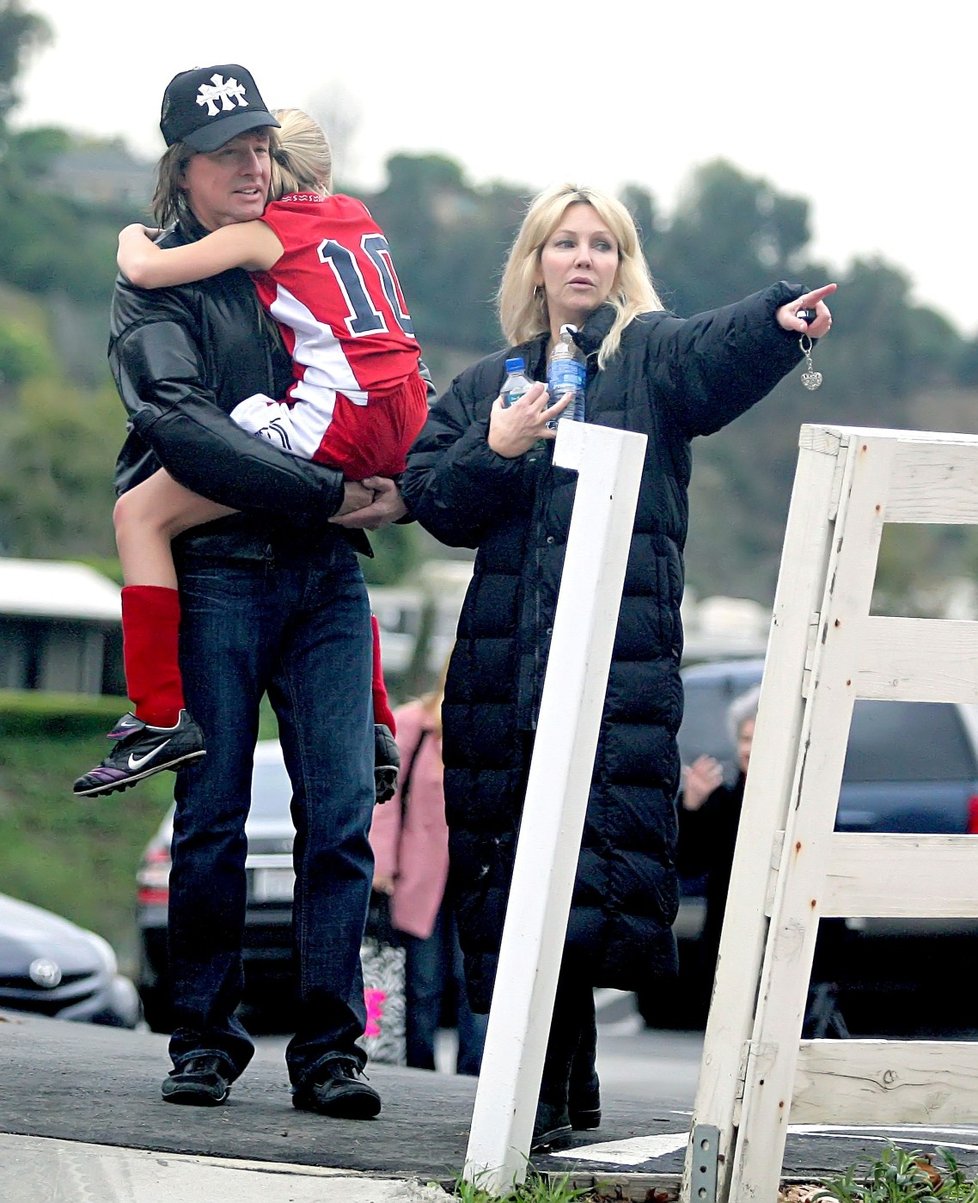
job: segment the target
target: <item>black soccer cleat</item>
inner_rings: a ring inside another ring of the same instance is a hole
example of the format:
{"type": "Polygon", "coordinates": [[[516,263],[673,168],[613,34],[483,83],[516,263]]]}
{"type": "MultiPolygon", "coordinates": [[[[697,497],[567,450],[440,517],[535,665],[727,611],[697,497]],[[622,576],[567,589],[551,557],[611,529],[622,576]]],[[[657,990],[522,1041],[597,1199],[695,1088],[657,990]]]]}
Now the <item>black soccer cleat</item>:
{"type": "Polygon", "coordinates": [[[171,727],[150,726],[129,713],[121,717],[107,737],[116,745],[99,765],[75,781],[73,791],[76,797],[102,796],[125,789],[158,772],[176,767],[205,755],[205,746],[202,732],[186,710],[181,710],[177,724],[171,727]]]}
{"type": "Polygon", "coordinates": [[[384,724],[375,724],[375,802],[382,803],[393,797],[397,787],[400,764],[400,756],[396,742],[389,728],[384,724]]]}

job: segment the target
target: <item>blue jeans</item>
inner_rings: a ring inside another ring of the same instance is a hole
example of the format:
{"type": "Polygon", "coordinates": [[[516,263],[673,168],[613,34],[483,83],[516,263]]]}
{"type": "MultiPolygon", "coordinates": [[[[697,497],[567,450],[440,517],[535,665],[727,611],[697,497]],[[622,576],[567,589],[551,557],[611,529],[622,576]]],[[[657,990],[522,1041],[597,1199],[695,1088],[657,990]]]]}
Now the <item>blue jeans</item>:
{"type": "Polygon", "coordinates": [[[435,1039],[446,997],[454,1002],[458,1037],[457,1070],[459,1074],[478,1075],[483,1053],[488,1015],[472,1013],[467,1000],[462,959],[454,917],[449,906],[443,901],[431,936],[425,940],[402,932],[406,950],[405,1009],[406,1019],[406,1059],[409,1067],[435,1070],[435,1039]]]}
{"type": "Polygon", "coordinates": [[[255,1045],[234,1014],[242,995],[243,973],[241,951],[246,902],[246,818],[250,804],[252,763],[262,697],[267,693],[274,710],[293,793],[295,891],[293,941],[299,999],[295,1034],[285,1053],[291,1082],[299,1087],[326,1061],[339,1056],[366,1059],[356,1043],[366,1021],[359,951],[371,889],[373,858],[368,833],[374,802],[371,683],[372,645],[368,599],[356,553],[341,536],[310,554],[251,560],[185,558],[179,572],[182,611],[180,653],[187,707],[205,732],[208,755],[178,773],[170,884],[168,947],[176,1028],[169,1045],[175,1068],[202,1052],[223,1056],[232,1079],[244,1071],[255,1045]]]}

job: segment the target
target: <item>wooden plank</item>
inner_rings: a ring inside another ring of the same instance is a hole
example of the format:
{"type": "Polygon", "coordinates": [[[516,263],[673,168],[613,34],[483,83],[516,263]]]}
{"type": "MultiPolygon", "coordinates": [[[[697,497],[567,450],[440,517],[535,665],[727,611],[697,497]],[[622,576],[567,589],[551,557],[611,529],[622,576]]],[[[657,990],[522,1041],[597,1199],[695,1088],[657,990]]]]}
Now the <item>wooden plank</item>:
{"type": "Polygon", "coordinates": [[[839,499],[831,557],[827,563],[818,629],[792,790],[787,802],[787,822],[745,1073],[742,1104],[743,1127],[730,1172],[728,1198],[730,1202],[775,1197],[783,1157],[790,1100],[820,914],[819,905],[828,868],[835,813],[855,694],[852,682],[860,622],[869,614],[889,480],[893,474],[894,441],[860,438],[843,441],[848,464],[839,499]]]}
{"type": "Polygon", "coordinates": [[[951,432],[927,432],[839,426],[828,427],[809,423],[801,428],[800,447],[835,456],[848,444],[861,440],[868,449],[872,443],[890,443],[894,449],[894,471],[881,502],[883,521],[898,523],[944,524],[978,524],[978,459],[975,455],[978,436],[951,432]]]}
{"type": "MultiPolygon", "coordinates": [[[[833,454],[801,449],[789,509],[782,564],[774,603],[765,674],[762,681],[752,756],[752,770],[746,787],[740,830],[768,834],[784,827],[787,802],[795,769],[802,718],[805,659],[812,613],[818,609],[823,591],[833,528],[827,517],[835,491],[836,460],[833,454]]],[[[693,1124],[715,1125],[720,1134],[720,1174],[728,1175],[736,1136],[736,1113],[741,1092],[743,1050],[751,1034],[767,923],[764,917],[764,898],[769,878],[770,842],[744,839],[737,844],[717,965],[713,1004],[709,1011],[693,1124]]],[[[682,1197],[688,1198],[694,1149],[687,1151],[682,1197]]],[[[721,1181],[719,1198],[727,1187],[721,1181]]]]}
{"type": "Polygon", "coordinates": [[[836,833],[832,836],[829,868],[819,902],[821,917],[947,917],[978,918],[978,839],[973,835],[915,835],[891,833],[836,833]]]}
{"type": "Polygon", "coordinates": [[[532,1131],[589,790],[645,454],[647,436],[585,423],[560,422],[553,462],[579,472],[535,742],[528,779],[486,1039],[485,1056],[474,1103],[463,1175],[467,1181],[493,1194],[505,1194],[525,1179],[532,1131]]]}
{"type": "Polygon", "coordinates": [[[858,635],[855,642],[859,662],[852,666],[855,692],[860,697],[889,700],[960,702],[971,704],[978,702],[978,622],[881,616],[869,616],[858,620],[858,635]]]}
{"type": "MultiPolygon", "coordinates": [[[[968,836],[921,836],[833,832],[852,706],[857,697],[927,701],[978,702],[978,624],[869,616],[880,536],[885,522],[978,523],[978,436],[808,425],[801,429],[799,457],[741,826],[751,837],[738,841],[693,1123],[713,1123],[721,1133],[717,1198],[724,1203],[775,1197],[787,1122],[955,1123],[973,1120],[978,1111],[978,1043],[799,1040],[818,922],[826,916],[978,918],[978,841],[968,836]],[[770,916],[758,982],[754,949],[759,915],[770,916]],[[745,1036],[743,1007],[753,984],[757,1006],[749,1035],[745,1036]],[[804,643],[801,710],[797,698],[799,647],[804,643]],[[817,598],[813,567],[820,573],[824,592],[817,598]],[[765,708],[765,695],[782,708],[765,708]]],[[[681,1197],[690,1200],[689,1157],[681,1197]]]]}
{"type": "Polygon", "coordinates": [[[791,1123],[957,1124],[974,1122],[978,1110],[978,1042],[937,1041],[871,1041],[853,1040],[802,1041],[800,1045],[790,1109],[791,1123]]]}
{"type": "Polygon", "coordinates": [[[899,440],[897,446],[893,474],[886,505],[885,518],[886,522],[945,524],[978,524],[978,457],[975,453],[978,438],[961,435],[954,441],[948,440],[927,444],[920,441],[899,440]]]}

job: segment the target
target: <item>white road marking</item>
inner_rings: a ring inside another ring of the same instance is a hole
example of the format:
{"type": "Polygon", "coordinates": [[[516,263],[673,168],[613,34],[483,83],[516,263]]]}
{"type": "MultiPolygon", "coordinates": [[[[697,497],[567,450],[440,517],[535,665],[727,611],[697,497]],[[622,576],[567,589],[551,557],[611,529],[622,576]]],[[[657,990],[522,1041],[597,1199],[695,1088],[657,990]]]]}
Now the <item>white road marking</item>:
{"type": "MultiPolygon", "coordinates": [[[[836,1138],[858,1138],[862,1136],[883,1141],[917,1141],[923,1137],[929,1143],[963,1151],[978,1152],[978,1144],[942,1139],[942,1133],[952,1137],[978,1139],[978,1128],[972,1126],[932,1127],[921,1125],[861,1126],[820,1125],[790,1125],[788,1135],[836,1138]]],[[[597,1143],[555,1152],[550,1155],[568,1159],[611,1163],[621,1166],[635,1166],[654,1159],[667,1156],[685,1148],[689,1139],[689,1132],[685,1131],[630,1138],[626,1140],[597,1143]]]]}

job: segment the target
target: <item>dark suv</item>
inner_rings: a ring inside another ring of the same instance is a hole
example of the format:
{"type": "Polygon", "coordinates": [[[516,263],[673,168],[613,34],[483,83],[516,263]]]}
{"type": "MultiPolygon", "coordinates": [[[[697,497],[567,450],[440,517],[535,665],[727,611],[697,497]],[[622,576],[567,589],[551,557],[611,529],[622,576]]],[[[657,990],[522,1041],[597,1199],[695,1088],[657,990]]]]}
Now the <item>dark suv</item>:
{"type": "MultiPolygon", "coordinates": [[[[877,832],[978,834],[978,707],[951,703],[858,700],[854,707],[836,820],[836,830],[877,832]]],[[[978,951],[978,921],[960,920],[853,918],[845,921],[846,935],[839,947],[836,965],[846,1018],[862,1019],[864,1011],[870,1027],[879,989],[888,990],[888,1007],[901,1000],[927,1007],[953,993],[946,988],[955,966],[970,963],[978,951]]],[[[762,680],[763,660],[733,659],[687,666],[683,671],[685,711],[678,739],[684,765],[706,752],[722,762],[731,780],[735,774],[733,739],[728,727],[727,708],[733,700],[762,680]]],[[[704,919],[703,880],[684,880],[680,914],[674,929],[680,942],[681,963],[695,963],[690,951],[704,919]]],[[[655,1019],[665,1022],[671,1009],[679,1017],[691,999],[682,997],[685,981],[681,976],[678,997],[663,1000],[655,1019]]]]}
{"type": "MultiPolygon", "coordinates": [[[[292,863],[293,829],[288,806],[292,791],[277,740],[260,741],[255,753],[251,808],[246,828],[248,841],[247,861],[248,897],[243,951],[245,974],[245,1004],[258,1016],[269,1018],[286,1006],[292,995],[291,956],[291,919],[294,878],[292,863]]],[[[137,984],[146,1021],[153,1031],[169,1032],[166,932],[172,811],[165,818],[145,849],[137,874],[137,923],[139,935],[139,966],[137,984]]]]}

